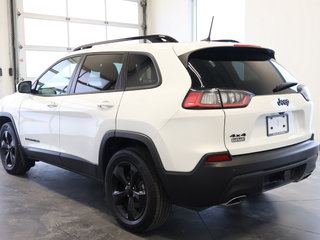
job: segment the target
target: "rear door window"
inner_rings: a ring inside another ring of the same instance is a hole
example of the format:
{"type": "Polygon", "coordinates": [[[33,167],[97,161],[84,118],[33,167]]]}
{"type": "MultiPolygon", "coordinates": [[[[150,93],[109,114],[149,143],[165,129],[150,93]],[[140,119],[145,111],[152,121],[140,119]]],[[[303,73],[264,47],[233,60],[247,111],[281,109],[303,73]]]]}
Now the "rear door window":
{"type": "MultiPolygon", "coordinates": [[[[247,48],[229,47],[224,48],[212,48],[199,50],[189,55],[187,68],[192,80],[192,89],[209,89],[213,88],[245,90],[253,93],[256,95],[263,95],[274,94],[273,89],[278,85],[287,82],[296,82],[296,80],[283,68],[278,64],[263,50],[247,48]]],[[[281,93],[288,93],[297,92],[292,89],[281,90],[281,93]]]]}
{"type": "Polygon", "coordinates": [[[106,91],[114,90],[117,84],[123,64],[123,54],[99,54],[97,55],[91,55],[87,56],[82,66],[77,80],[75,89],[75,93],[86,93],[106,91]]]}

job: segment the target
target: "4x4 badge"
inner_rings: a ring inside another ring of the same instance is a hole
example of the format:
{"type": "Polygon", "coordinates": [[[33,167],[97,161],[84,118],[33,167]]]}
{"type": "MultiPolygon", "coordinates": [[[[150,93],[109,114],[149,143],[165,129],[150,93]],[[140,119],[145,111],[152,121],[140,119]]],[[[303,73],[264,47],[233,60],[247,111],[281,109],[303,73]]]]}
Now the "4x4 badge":
{"type": "Polygon", "coordinates": [[[279,106],[284,105],[289,106],[289,100],[287,99],[280,99],[279,97],[277,103],[279,106]]]}
{"type": "Polygon", "coordinates": [[[234,134],[230,135],[231,141],[231,142],[235,143],[233,142],[241,142],[245,141],[246,133],[241,133],[243,134],[234,134]]]}

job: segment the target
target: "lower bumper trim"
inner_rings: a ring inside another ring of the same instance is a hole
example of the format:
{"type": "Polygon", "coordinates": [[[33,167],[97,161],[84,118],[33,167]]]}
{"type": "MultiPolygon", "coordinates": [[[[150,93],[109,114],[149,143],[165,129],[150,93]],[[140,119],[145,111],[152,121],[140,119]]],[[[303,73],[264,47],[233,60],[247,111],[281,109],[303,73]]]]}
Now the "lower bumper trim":
{"type": "Polygon", "coordinates": [[[232,161],[207,164],[203,158],[191,173],[174,173],[170,172],[164,173],[163,180],[165,190],[175,204],[193,208],[204,208],[228,202],[235,197],[243,195],[250,195],[260,193],[293,182],[297,182],[302,180],[309,176],[315,168],[319,149],[319,144],[313,140],[309,140],[305,142],[283,148],[263,152],[237,156],[233,156],[232,161]]]}

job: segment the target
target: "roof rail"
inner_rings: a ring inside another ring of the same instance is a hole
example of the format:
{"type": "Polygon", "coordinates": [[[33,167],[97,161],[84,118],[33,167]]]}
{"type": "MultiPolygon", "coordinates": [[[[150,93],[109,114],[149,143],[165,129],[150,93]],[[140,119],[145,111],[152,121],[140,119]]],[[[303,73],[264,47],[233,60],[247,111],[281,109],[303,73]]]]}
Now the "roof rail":
{"type": "Polygon", "coordinates": [[[91,48],[94,46],[98,45],[114,43],[127,41],[138,40],[148,40],[152,42],[152,43],[163,42],[178,42],[177,40],[169,36],[165,35],[161,35],[157,34],[159,35],[152,35],[140,36],[125,38],[123,38],[111,40],[96,42],[79,46],[80,47],[76,47],[73,51],[76,51],[91,48]]]}

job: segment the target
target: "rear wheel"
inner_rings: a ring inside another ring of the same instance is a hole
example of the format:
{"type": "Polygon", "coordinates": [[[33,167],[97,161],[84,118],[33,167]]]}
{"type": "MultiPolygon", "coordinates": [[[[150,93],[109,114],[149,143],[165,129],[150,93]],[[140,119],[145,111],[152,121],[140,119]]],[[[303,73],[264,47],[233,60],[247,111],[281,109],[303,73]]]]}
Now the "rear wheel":
{"type": "Polygon", "coordinates": [[[107,200],[119,224],[128,230],[134,232],[141,232],[153,229],[164,223],[170,213],[171,207],[171,203],[168,199],[152,169],[146,164],[146,156],[134,149],[125,149],[117,152],[111,159],[106,170],[105,185],[107,200]]]}
{"type": "Polygon", "coordinates": [[[23,174],[27,172],[33,165],[34,167],[34,162],[27,162],[23,156],[23,155],[20,150],[17,137],[14,129],[12,123],[8,122],[3,125],[0,130],[0,155],[1,161],[5,170],[9,173],[15,175],[23,174]]]}

